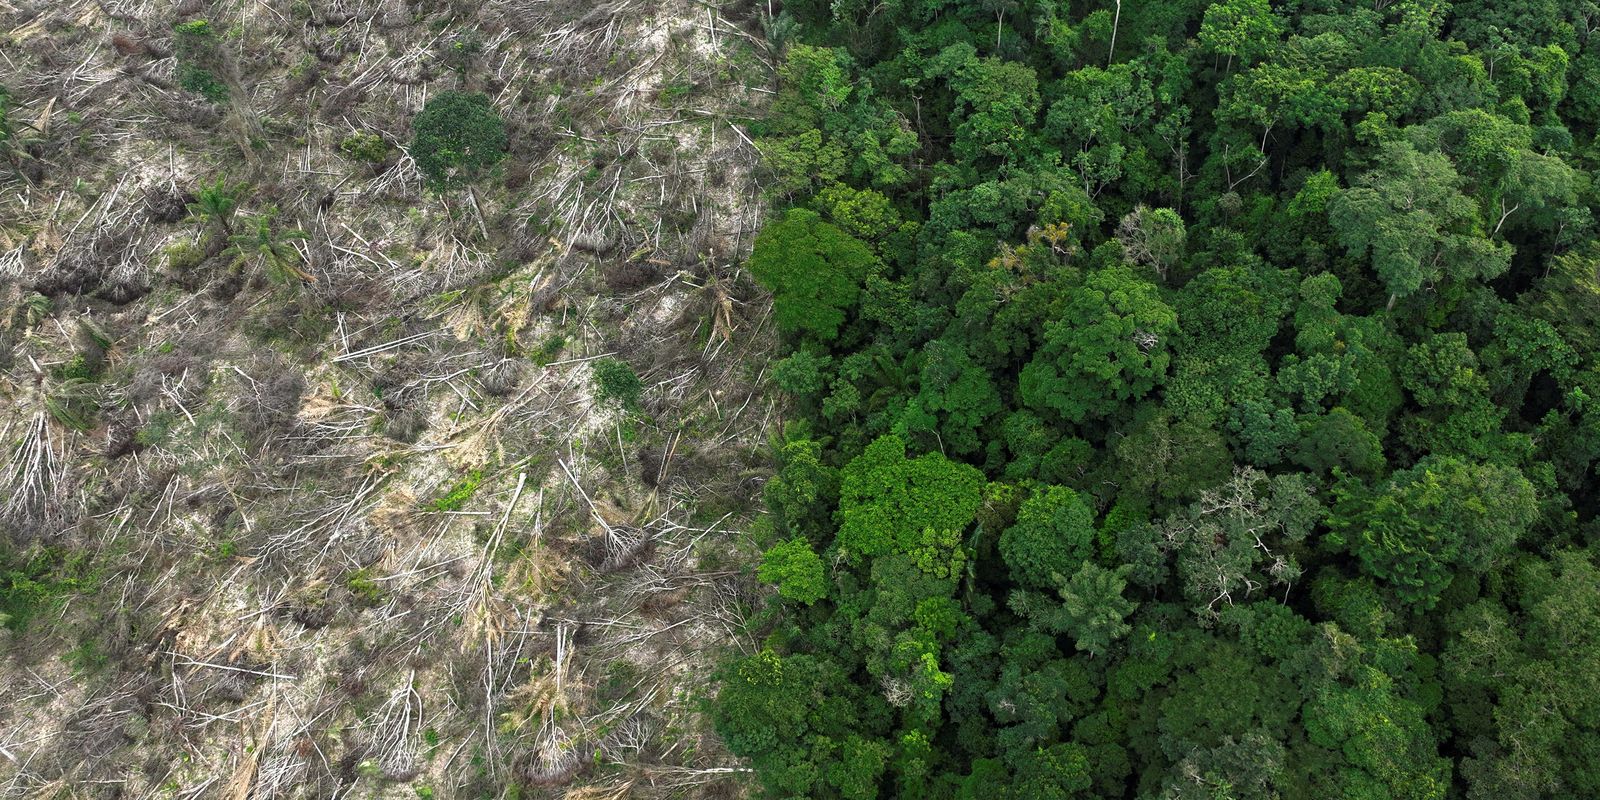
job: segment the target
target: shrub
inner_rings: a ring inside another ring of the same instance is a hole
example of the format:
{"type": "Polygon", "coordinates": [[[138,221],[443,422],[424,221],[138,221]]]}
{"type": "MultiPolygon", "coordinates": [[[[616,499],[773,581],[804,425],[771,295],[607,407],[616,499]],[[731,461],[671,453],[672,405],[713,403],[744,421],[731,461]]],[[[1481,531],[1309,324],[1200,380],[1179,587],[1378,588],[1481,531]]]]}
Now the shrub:
{"type": "Polygon", "coordinates": [[[80,431],[85,431],[93,427],[94,419],[99,410],[96,385],[84,377],[67,377],[54,385],[44,399],[45,408],[52,418],[64,428],[80,431]]]}
{"type": "Polygon", "coordinates": [[[208,21],[202,19],[178,24],[174,28],[174,40],[177,63],[177,77],[180,87],[200,95],[214,103],[220,103],[226,100],[229,94],[228,87],[214,72],[220,61],[215,32],[208,21]]]}
{"type": "Polygon", "coordinates": [[[371,568],[364,568],[350,572],[346,577],[346,586],[352,595],[365,605],[375,605],[383,598],[383,590],[380,584],[374,579],[371,568]]]}
{"type": "Polygon", "coordinates": [[[462,187],[488,174],[505,155],[508,139],[504,123],[485,95],[454,92],[444,92],[430,99],[413,121],[414,136],[410,150],[429,187],[437,192],[462,187]]]}
{"type": "Polygon", "coordinates": [[[84,353],[77,353],[69,360],[55,367],[52,371],[56,379],[64,381],[78,380],[87,381],[93,381],[98,379],[101,365],[84,353]]]}
{"type": "Polygon", "coordinates": [[[594,381],[597,401],[606,402],[615,402],[625,406],[632,406],[636,404],[643,389],[643,383],[633,369],[623,361],[613,358],[604,358],[596,361],[593,366],[594,381]]]}
{"type": "Polygon", "coordinates": [[[468,500],[474,495],[482,481],[483,475],[481,470],[474,470],[455,484],[447,493],[433,502],[429,508],[436,511],[456,511],[463,507],[468,500]]]}
{"type": "Polygon", "coordinates": [[[9,89],[0,83],[0,154],[6,153],[15,137],[15,123],[10,112],[12,106],[9,89]]]}
{"type": "Polygon", "coordinates": [[[346,137],[341,141],[339,149],[347,157],[353,160],[371,163],[381,163],[387,158],[391,149],[388,143],[380,136],[376,134],[361,132],[355,132],[346,137]]]}
{"type": "Polygon", "coordinates": [[[53,548],[38,549],[26,555],[9,551],[0,543],[0,626],[19,632],[26,627],[30,619],[57,606],[68,594],[93,588],[95,577],[84,554],[68,554],[53,548]]]}
{"type": "Polygon", "coordinates": [[[204,249],[193,243],[185,241],[178,241],[164,248],[164,253],[168,267],[175,272],[183,272],[194,268],[200,265],[204,259],[204,249]]]}
{"type": "Polygon", "coordinates": [[[553,363],[565,348],[568,342],[565,336],[556,334],[543,341],[539,348],[532,356],[534,363],[540,366],[545,366],[553,363]]]}

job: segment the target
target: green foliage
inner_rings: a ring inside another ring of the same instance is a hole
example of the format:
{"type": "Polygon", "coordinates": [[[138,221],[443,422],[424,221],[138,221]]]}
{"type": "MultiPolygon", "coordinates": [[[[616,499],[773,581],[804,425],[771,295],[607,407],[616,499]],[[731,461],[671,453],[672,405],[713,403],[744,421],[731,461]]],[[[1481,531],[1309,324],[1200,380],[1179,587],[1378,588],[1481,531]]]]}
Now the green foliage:
{"type": "Polygon", "coordinates": [[[1137,607],[1137,603],[1123,596],[1129,567],[1109,570],[1085,560],[1069,578],[1057,573],[1053,577],[1060,600],[1058,605],[1031,593],[1021,592],[1012,595],[1011,607],[1041,630],[1069,635],[1079,650],[1095,655],[1104,654],[1114,641],[1123,637],[1132,629],[1124,620],[1137,607]]]}
{"type": "Polygon", "coordinates": [[[248,194],[251,188],[246,182],[228,184],[226,176],[219,175],[212,185],[202,185],[197,188],[194,201],[188,204],[189,220],[203,223],[212,223],[218,226],[223,236],[230,239],[234,235],[233,218],[244,196],[248,194]]]}
{"type": "Polygon", "coordinates": [[[837,501],[839,481],[838,470],[821,463],[821,444],[811,439],[797,438],[784,443],[777,454],[781,467],[777,475],[768,482],[764,490],[766,501],[782,529],[791,531],[812,530],[828,520],[837,501]]]}
{"type": "Polygon", "coordinates": [[[480,470],[474,470],[456,482],[446,493],[428,505],[431,510],[444,512],[459,511],[473,497],[482,482],[483,474],[480,470]]]}
{"type": "Polygon", "coordinates": [[[1001,409],[998,392],[988,374],[960,347],[942,340],[935,340],[924,348],[922,369],[919,377],[920,391],[908,404],[900,428],[909,436],[931,433],[942,450],[964,455],[976,452],[983,444],[978,430],[1001,409]]]}
{"type": "Polygon", "coordinates": [[[829,359],[818,356],[809,351],[802,350],[780,360],[773,365],[772,376],[774,383],[788,394],[806,398],[816,397],[824,387],[824,371],[829,363],[829,359]]]}
{"type": "Polygon", "coordinates": [[[1445,797],[1450,784],[1450,763],[1437,755],[1431,733],[1418,705],[1397,695],[1392,678],[1375,669],[1364,667],[1356,668],[1351,684],[1323,688],[1307,703],[1304,712],[1307,736],[1311,744],[1343,754],[1347,767],[1331,776],[1336,794],[1341,797],[1406,798],[1410,800],[1438,800],[1445,797]]]}
{"type": "Polygon", "coordinates": [[[1471,738],[1471,754],[1460,765],[1472,797],[1527,797],[1591,793],[1600,783],[1593,769],[1593,742],[1586,721],[1595,710],[1600,682],[1600,577],[1591,552],[1563,551],[1547,562],[1531,561],[1518,570],[1511,609],[1494,599],[1484,599],[1460,611],[1450,626],[1454,633],[1441,661],[1448,681],[1447,702],[1457,717],[1460,734],[1471,738]]]}
{"type": "Polygon", "coordinates": [[[1226,0],[1211,6],[1206,10],[1198,36],[1201,46],[1211,52],[1228,56],[1230,61],[1236,57],[1245,60],[1250,60],[1268,51],[1281,35],[1282,25],[1275,16],[1268,0],[1226,0]]]}
{"type": "Polygon", "coordinates": [[[1048,486],[1034,492],[1018,509],[1015,523],[1000,536],[999,547],[1013,581],[1019,585],[1032,588],[1054,588],[1060,575],[1072,575],[1090,554],[1095,533],[1093,513],[1075,491],[1061,486],[1048,486]]]}
{"type": "Polygon", "coordinates": [[[1380,439],[1368,430],[1363,420],[1342,407],[1335,407],[1326,414],[1312,417],[1301,424],[1301,437],[1292,461],[1314,472],[1324,473],[1332,469],[1341,468],[1354,474],[1371,477],[1383,472],[1385,462],[1380,439]]]}
{"type": "Polygon", "coordinates": [[[772,381],[789,395],[766,496],[763,576],[774,582],[772,651],[725,668],[712,715],[771,797],[1266,799],[1313,797],[1498,800],[1600,796],[1600,588],[1593,552],[1600,525],[1600,250],[1594,246],[1600,61],[1589,38],[1596,10],[1544,0],[1352,3],[1184,0],[1168,3],[794,1],[769,26],[784,51],[768,112],[747,127],[764,158],[762,181],[779,210],[756,240],[750,273],[770,290],[783,354],[772,381]]]}
{"type": "Polygon", "coordinates": [[[774,314],[782,331],[793,334],[808,334],[824,341],[834,339],[851,311],[855,308],[868,272],[876,266],[877,260],[865,245],[836,226],[823,222],[817,214],[803,209],[790,209],[778,220],[768,224],[757,236],[749,263],[752,274],[774,293],[774,314]]]}
{"type": "Polygon", "coordinates": [[[94,419],[99,409],[99,389],[89,378],[76,376],[65,378],[54,384],[44,399],[45,408],[52,418],[64,428],[76,431],[88,431],[94,424],[94,419]]]}
{"type": "Polygon", "coordinates": [[[486,177],[505,156],[509,141],[504,122],[485,95],[446,91],[430,98],[412,121],[413,139],[409,150],[430,189],[440,193],[472,184],[486,177]]]}
{"type": "Polygon", "coordinates": [[[370,569],[363,568],[346,574],[345,582],[346,588],[361,602],[367,605],[373,605],[381,601],[384,593],[381,585],[373,577],[370,569]]]}
{"type": "Polygon", "coordinates": [[[91,569],[88,555],[51,548],[39,548],[26,552],[16,552],[0,542],[0,626],[16,632],[23,632],[34,619],[51,611],[70,594],[94,589],[97,581],[96,573],[91,569]]]}
{"type": "Polygon", "coordinates": [[[26,146],[26,134],[34,128],[30,124],[17,118],[16,110],[14,106],[11,91],[6,85],[0,83],[0,158],[14,167],[19,167],[24,160],[31,158],[26,146]]]}
{"type": "Polygon", "coordinates": [[[864,241],[879,241],[897,229],[901,222],[899,213],[893,208],[888,197],[877,191],[869,189],[860,190],[840,184],[834,184],[822,189],[813,202],[813,208],[846,233],[864,241]]]}
{"type": "Polygon", "coordinates": [[[910,552],[920,543],[924,530],[961,531],[975,518],[983,485],[982,474],[974,468],[932,453],[908,460],[904,441],[895,436],[885,436],[873,442],[841,471],[838,543],[848,553],[869,557],[910,552]]]}
{"type": "Polygon", "coordinates": [[[339,147],[340,152],[352,160],[376,164],[385,161],[392,149],[382,136],[374,133],[358,131],[350,134],[341,141],[339,147]]]}
{"type": "Polygon", "coordinates": [[[163,251],[168,268],[175,272],[185,272],[199,266],[203,262],[205,255],[205,250],[192,242],[180,241],[167,246],[163,251]]]}
{"type": "Polygon", "coordinates": [[[1387,582],[1399,599],[1424,609],[1432,607],[1456,570],[1487,570],[1507,555],[1535,518],[1537,510],[1534,487],[1516,468],[1491,464],[1477,465],[1446,456],[1430,456],[1412,468],[1394,473],[1382,486],[1372,490],[1350,485],[1342,487],[1330,523],[1340,540],[1353,552],[1372,575],[1387,582]]]}
{"type": "Polygon", "coordinates": [[[1053,411],[1073,423],[1108,415],[1119,401],[1138,400],[1164,381],[1170,361],[1171,338],[1178,332],[1176,314],[1161,300],[1155,287],[1124,268],[1114,267],[1096,272],[1067,300],[1061,316],[1046,327],[1043,345],[1020,373],[1020,390],[1023,401],[1035,409],[1053,411]]]}
{"type": "Polygon", "coordinates": [[[181,88],[200,95],[213,103],[222,103],[228,99],[229,87],[216,73],[222,66],[216,33],[207,20],[198,19],[174,25],[174,50],[177,61],[177,78],[181,88]]]}
{"type": "Polygon", "coordinates": [[[775,796],[835,797],[864,797],[862,785],[871,785],[880,770],[884,753],[871,740],[858,736],[864,710],[848,690],[844,674],[830,661],[803,655],[782,657],[769,650],[729,664],[722,672],[722,687],[713,714],[714,727],[733,753],[752,759],[766,788],[775,796]],[[840,761],[844,750],[865,748],[869,753],[840,761]]]}
{"type": "Polygon", "coordinates": [[[0,83],[0,150],[8,152],[16,135],[17,124],[13,117],[13,112],[10,89],[0,83]]]}
{"type": "Polygon", "coordinates": [[[627,363],[615,358],[607,357],[595,360],[592,365],[595,396],[600,403],[613,403],[628,408],[636,407],[644,388],[642,380],[627,363]]]}
{"type": "Polygon", "coordinates": [[[757,575],[764,581],[777,584],[782,597],[810,606],[827,595],[828,585],[821,559],[803,539],[795,539],[772,546],[765,554],[757,575]]]}
{"type": "Polygon", "coordinates": [[[278,210],[270,206],[261,213],[247,217],[240,229],[229,237],[229,245],[222,253],[232,258],[235,264],[248,264],[260,269],[276,284],[292,286],[314,282],[315,278],[298,267],[302,261],[301,252],[292,245],[292,241],[309,239],[308,234],[298,229],[281,229],[275,225],[278,210]]]}
{"type": "Polygon", "coordinates": [[[1359,177],[1354,185],[1329,202],[1330,219],[1342,243],[1358,256],[1368,256],[1392,298],[1405,297],[1440,278],[1485,280],[1499,276],[1510,266],[1511,247],[1483,237],[1483,220],[1478,204],[1460,191],[1463,181],[1446,155],[1420,151],[1405,141],[1385,144],[1378,168],[1359,177]]]}

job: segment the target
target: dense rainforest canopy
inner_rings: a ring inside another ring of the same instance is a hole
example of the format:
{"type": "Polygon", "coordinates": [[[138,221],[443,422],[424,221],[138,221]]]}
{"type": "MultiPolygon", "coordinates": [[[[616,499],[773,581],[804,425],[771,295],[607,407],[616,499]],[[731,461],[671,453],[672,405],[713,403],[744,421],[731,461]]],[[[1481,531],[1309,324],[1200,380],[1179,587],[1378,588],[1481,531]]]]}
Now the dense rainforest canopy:
{"type": "Polygon", "coordinates": [[[777,585],[762,650],[725,666],[714,710],[720,732],[775,798],[1494,798],[1600,798],[1600,477],[1600,244],[1595,243],[1600,110],[1600,4],[1583,0],[1250,0],[1147,2],[1023,0],[791,0],[770,31],[784,50],[777,99],[755,131],[778,209],[757,242],[750,269],[772,292],[787,351],[773,375],[791,399],[767,496],[770,524],[760,577],[777,585]]]}

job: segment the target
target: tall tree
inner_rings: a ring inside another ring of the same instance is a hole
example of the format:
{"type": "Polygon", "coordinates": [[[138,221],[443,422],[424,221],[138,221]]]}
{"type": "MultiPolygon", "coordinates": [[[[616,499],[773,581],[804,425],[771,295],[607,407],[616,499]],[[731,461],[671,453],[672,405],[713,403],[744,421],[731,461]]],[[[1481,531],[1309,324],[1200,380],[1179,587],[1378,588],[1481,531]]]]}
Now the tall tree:
{"type": "Polygon", "coordinates": [[[1044,343],[1020,373],[1020,392],[1024,403],[1036,409],[1051,411],[1074,423],[1111,414],[1119,402],[1141,398],[1165,380],[1173,338],[1178,330],[1176,314],[1164,303],[1155,287],[1123,267],[1113,267],[1092,273],[1081,287],[1070,293],[1061,317],[1046,327],[1044,343]]]}
{"type": "Polygon", "coordinates": [[[835,226],[825,222],[813,211],[797,208],[789,210],[779,219],[767,225],[757,236],[749,263],[752,274],[774,293],[774,313],[781,328],[787,332],[808,334],[824,341],[835,338],[850,312],[855,309],[868,272],[878,265],[877,259],[866,245],[835,226]]]}
{"type": "Polygon", "coordinates": [[[1455,280],[1496,278],[1510,266],[1511,246],[1486,238],[1479,205],[1461,191],[1463,180],[1448,157],[1440,153],[1419,151],[1407,141],[1385,143],[1377,168],[1364,174],[1329,204],[1330,220],[1342,243],[1357,255],[1368,256],[1390,294],[1389,304],[1443,278],[1455,280]]]}
{"type": "Polygon", "coordinates": [[[1507,555],[1538,514],[1534,487],[1516,468],[1491,464],[1474,464],[1446,456],[1429,456],[1410,469],[1397,472],[1377,489],[1365,489],[1349,482],[1342,486],[1329,523],[1335,532],[1332,541],[1353,551],[1369,574],[1385,582],[1402,601],[1424,610],[1435,605],[1455,570],[1487,571],[1507,555]]]}

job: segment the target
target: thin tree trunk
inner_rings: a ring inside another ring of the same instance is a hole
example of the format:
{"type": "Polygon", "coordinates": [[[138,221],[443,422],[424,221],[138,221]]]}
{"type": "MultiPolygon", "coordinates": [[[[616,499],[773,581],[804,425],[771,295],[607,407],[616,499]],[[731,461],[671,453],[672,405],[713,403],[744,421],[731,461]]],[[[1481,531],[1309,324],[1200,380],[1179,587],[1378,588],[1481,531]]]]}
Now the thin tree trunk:
{"type": "Polygon", "coordinates": [[[1116,0],[1116,8],[1113,25],[1113,29],[1108,49],[1108,57],[1107,66],[1109,67],[1112,63],[1114,55],[1114,51],[1120,19],[1121,0],[1116,0]]]}

